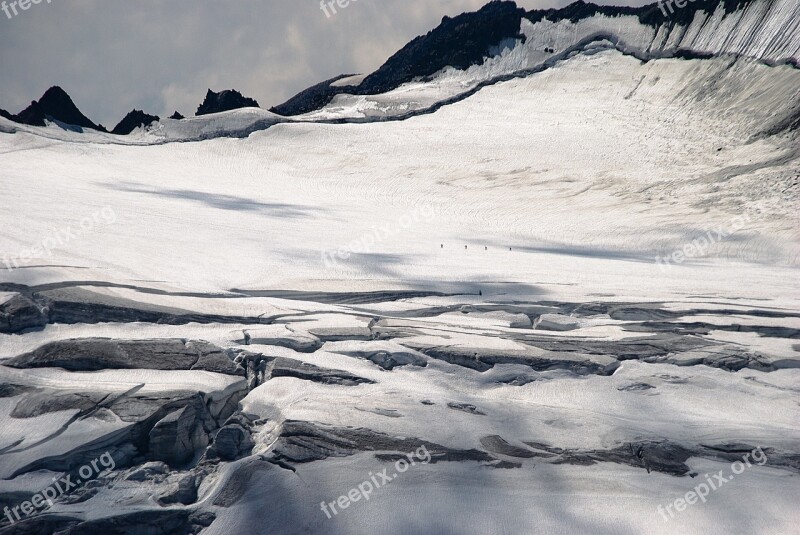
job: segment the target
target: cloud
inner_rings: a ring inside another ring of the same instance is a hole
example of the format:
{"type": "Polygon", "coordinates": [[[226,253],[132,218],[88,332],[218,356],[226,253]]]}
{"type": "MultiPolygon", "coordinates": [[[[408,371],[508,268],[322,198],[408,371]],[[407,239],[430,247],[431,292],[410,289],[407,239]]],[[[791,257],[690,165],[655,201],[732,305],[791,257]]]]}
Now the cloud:
{"type": "MultiPolygon", "coordinates": [[[[9,20],[0,11],[0,107],[16,113],[54,84],[61,85],[89,117],[111,127],[134,107],[164,116],[177,109],[185,115],[193,114],[208,88],[216,90],[235,88],[256,99],[265,107],[276,105],[310,85],[339,74],[372,71],[412,38],[435,27],[443,16],[479,9],[484,0],[358,0],[328,19],[317,0],[196,0],[188,1],[136,0],[54,0],[34,5],[9,20]]],[[[517,3],[526,9],[564,5],[569,1],[525,0],[517,3]]]]}

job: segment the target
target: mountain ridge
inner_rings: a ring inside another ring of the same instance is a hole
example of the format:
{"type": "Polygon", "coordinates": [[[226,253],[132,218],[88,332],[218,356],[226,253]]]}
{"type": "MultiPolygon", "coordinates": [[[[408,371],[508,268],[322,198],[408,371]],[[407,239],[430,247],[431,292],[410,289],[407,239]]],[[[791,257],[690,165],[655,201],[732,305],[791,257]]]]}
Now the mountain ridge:
{"type": "MultiPolygon", "coordinates": [[[[464,72],[518,52],[515,64],[496,67],[501,75],[530,72],[581,48],[579,44],[610,39],[622,53],[629,53],[643,61],[660,58],[706,59],[719,55],[745,56],[760,60],[769,65],[785,63],[797,68],[800,49],[800,7],[793,8],[797,19],[793,23],[790,0],[698,0],[679,9],[668,3],[655,3],[640,7],[601,6],[579,0],[563,8],[525,11],[510,0],[493,0],[478,10],[453,17],[444,17],[436,28],[412,40],[394,54],[378,69],[352,83],[345,83],[355,75],[339,75],[305,89],[283,103],[270,107],[268,111],[287,118],[322,110],[341,95],[365,96],[386,93],[414,80],[425,81],[448,69],[464,72]],[[759,39],[759,30],[779,24],[787,32],[768,42],[759,39]],[[721,37],[718,28],[724,28],[730,33],[721,37]]],[[[82,114],[62,89],[53,86],[64,94],[59,99],[72,104],[59,113],[43,109],[35,101],[20,114],[0,113],[6,119],[35,126],[44,126],[48,117],[65,124],[105,131],[82,114]]],[[[232,89],[217,93],[209,89],[195,116],[259,106],[258,102],[232,89]]],[[[114,129],[128,133],[134,129],[126,127],[114,129]]]]}

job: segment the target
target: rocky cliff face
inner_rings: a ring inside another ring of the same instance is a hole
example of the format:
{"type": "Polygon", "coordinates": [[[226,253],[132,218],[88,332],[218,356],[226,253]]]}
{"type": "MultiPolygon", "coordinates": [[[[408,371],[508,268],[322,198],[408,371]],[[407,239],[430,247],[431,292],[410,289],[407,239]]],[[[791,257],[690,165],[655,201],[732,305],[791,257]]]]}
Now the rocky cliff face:
{"type": "Polygon", "coordinates": [[[415,39],[394,55],[381,67],[357,85],[339,86],[323,83],[308,89],[271,110],[282,115],[291,116],[309,112],[327,105],[339,94],[370,95],[387,92],[413,79],[426,79],[446,69],[463,71],[489,63],[491,76],[500,76],[538,67],[553,59],[559,59],[596,41],[608,40],[621,50],[645,60],[666,57],[714,57],[727,55],[750,58],[774,64],[789,63],[796,65],[800,56],[800,4],[794,0],[699,0],[680,8],[669,2],[638,7],[600,6],[580,0],[561,9],[523,11],[513,2],[492,2],[477,12],[444,19],[438,28],[415,39]]]}
{"type": "Polygon", "coordinates": [[[83,115],[66,92],[57,85],[47,90],[43,96],[37,101],[33,101],[30,106],[15,116],[14,120],[21,123],[36,126],[45,126],[45,121],[56,121],[68,125],[97,130],[104,130],[83,115]]]}
{"type": "Polygon", "coordinates": [[[198,108],[196,114],[198,116],[204,115],[248,107],[259,107],[258,101],[245,97],[236,90],[225,90],[217,93],[209,89],[207,93],[204,101],[198,108]]]}
{"type": "Polygon", "coordinates": [[[125,135],[129,134],[137,128],[147,126],[160,120],[159,116],[149,115],[140,110],[135,109],[130,112],[116,125],[112,131],[113,134],[121,135],[125,135]]]}

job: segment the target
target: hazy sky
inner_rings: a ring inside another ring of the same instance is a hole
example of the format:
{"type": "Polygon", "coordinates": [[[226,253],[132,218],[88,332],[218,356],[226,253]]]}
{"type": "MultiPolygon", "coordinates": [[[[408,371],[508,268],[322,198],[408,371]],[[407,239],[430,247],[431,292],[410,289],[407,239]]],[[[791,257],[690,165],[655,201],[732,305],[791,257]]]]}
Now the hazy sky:
{"type": "MultiPolygon", "coordinates": [[[[43,0],[10,18],[0,10],[0,107],[17,113],[52,85],[61,85],[86,115],[110,128],[134,107],[163,116],[177,109],[187,116],[193,114],[209,87],[217,91],[234,87],[267,108],[283,101],[308,86],[341,73],[371,72],[411,39],[434,28],[443,16],[478,9],[486,0],[358,0],[328,19],[317,0],[43,0]]],[[[518,0],[517,4],[528,9],[566,6],[571,0],[518,0]]],[[[633,0],[610,3],[641,5],[648,2],[633,0]]]]}

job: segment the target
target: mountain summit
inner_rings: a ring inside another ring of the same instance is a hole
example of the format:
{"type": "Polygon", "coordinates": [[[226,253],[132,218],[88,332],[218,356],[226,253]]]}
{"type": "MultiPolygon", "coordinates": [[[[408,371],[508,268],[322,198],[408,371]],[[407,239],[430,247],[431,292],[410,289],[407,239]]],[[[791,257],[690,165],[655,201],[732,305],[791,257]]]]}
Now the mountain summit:
{"type": "Polygon", "coordinates": [[[53,86],[45,92],[43,96],[37,101],[33,101],[30,106],[16,115],[17,122],[34,126],[46,126],[46,120],[55,121],[69,125],[103,131],[104,129],[90,120],[79,110],[70,97],[61,87],[53,86]]]}
{"type": "Polygon", "coordinates": [[[225,90],[218,93],[208,89],[204,102],[198,108],[196,114],[198,116],[204,115],[248,107],[259,107],[258,101],[244,96],[236,90],[225,90]]]}

